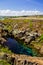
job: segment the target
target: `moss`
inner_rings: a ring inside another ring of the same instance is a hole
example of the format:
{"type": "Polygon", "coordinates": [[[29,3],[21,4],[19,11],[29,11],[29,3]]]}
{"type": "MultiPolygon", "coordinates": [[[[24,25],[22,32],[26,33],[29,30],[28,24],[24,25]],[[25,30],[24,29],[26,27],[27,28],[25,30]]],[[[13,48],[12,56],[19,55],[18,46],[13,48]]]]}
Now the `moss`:
{"type": "Polygon", "coordinates": [[[11,54],[12,54],[11,50],[10,50],[6,47],[2,47],[0,44],[0,52],[11,54]]]}
{"type": "MultiPolygon", "coordinates": [[[[6,46],[6,48],[1,46],[0,44],[0,52],[1,54],[0,55],[3,55],[3,53],[9,54],[12,55],[12,53],[6,46]]],[[[5,56],[3,60],[3,58],[1,59],[0,60],[0,65],[12,65],[10,64],[9,63],[5,58],[5,56]]],[[[0,57],[1,57],[2,56],[0,56],[0,57]]]]}
{"type": "Polygon", "coordinates": [[[42,40],[43,40],[43,34],[42,34],[39,39],[42,40]]]}
{"type": "Polygon", "coordinates": [[[5,60],[0,60],[0,65],[11,65],[5,60]]]}

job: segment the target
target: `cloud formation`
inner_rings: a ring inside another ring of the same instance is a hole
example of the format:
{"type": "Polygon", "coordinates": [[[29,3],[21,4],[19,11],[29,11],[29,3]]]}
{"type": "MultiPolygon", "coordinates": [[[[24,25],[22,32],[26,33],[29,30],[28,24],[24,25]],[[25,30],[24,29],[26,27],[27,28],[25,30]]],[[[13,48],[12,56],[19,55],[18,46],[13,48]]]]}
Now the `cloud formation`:
{"type": "Polygon", "coordinates": [[[36,11],[27,11],[23,10],[19,11],[7,10],[0,10],[0,16],[22,16],[29,15],[27,16],[32,15],[43,15],[43,12],[38,11],[34,10],[36,11]]]}

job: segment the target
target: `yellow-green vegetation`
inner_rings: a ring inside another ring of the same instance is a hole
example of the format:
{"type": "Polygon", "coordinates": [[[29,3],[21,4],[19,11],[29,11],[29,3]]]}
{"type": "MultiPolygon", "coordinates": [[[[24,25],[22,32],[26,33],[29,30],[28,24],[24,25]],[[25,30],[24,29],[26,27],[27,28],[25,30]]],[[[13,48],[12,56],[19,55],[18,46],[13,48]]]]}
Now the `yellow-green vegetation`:
{"type": "Polygon", "coordinates": [[[39,39],[39,41],[42,41],[43,39],[43,34],[42,34],[39,39]]]}
{"type": "Polygon", "coordinates": [[[0,44],[0,53],[3,52],[3,53],[12,54],[12,52],[6,47],[2,47],[0,44]]]}
{"type": "Polygon", "coordinates": [[[29,26],[31,30],[33,26],[32,20],[28,21],[30,22],[29,26]]]}
{"type": "Polygon", "coordinates": [[[12,26],[10,25],[6,25],[6,27],[5,25],[3,29],[5,29],[9,31],[12,31],[12,26]]]}
{"type": "MultiPolygon", "coordinates": [[[[26,29],[29,29],[33,31],[35,31],[38,30],[38,33],[40,33],[41,35],[40,37],[36,39],[36,41],[31,42],[31,45],[26,45],[26,43],[23,42],[23,41],[18,39],[18,40],[16,39],[20,43],[23,44],[26,47],[26,46],[29,47],[33,49],[33,51],[37,51],[37,49],[41,48],[43,46],[43,20],[37,20],[37,19],[34,19],[32,20],[32,19],[14,19],[14,18],[5,18],[4,20],[1,21],[7,25],[4,28],[7,29],[8,31],[11,31],[12,29],[15,30],[14,27],[17,24],[17,26],[16,29],[17,29],[21,31],[21,30],[26,30],[26,29]]],[[[40,16],[38,18],[40,18],[40,16]]],[[[35,52],[32,52],[35,53],[35,52]]],[[[37,16],[36,17],[37,18],[37,16]]],[[[43,17],[43,16],[42,16],[43,17]]],[[[39,51],[39,50],[38,50],[39,51]]],[[[39,52],[38,53],[39,53],[39,52]]],[[[37,54],[37,53],[36,53],[37,54]]],[[[35,55],[35,54],[34,54],[35,55]]],[[[40,56],[40,55],[39,55],[40,56]]]]}
{"type": "Polygon", "coordinates": [[[0,65],[11,65],[5,60],[0,60],[0,65]]]}
{"type": "Polygon", "coordinates": [[[9,62],[5,59],[5,57],[3,57],[3,54],[9,54],[12,55],[12,52],[7,47],[3,47],[0,45],[0,57],[3,57],[2,59],[0,58],[0,65],[11,65],[11,64],[9,64],[9,62]]]}

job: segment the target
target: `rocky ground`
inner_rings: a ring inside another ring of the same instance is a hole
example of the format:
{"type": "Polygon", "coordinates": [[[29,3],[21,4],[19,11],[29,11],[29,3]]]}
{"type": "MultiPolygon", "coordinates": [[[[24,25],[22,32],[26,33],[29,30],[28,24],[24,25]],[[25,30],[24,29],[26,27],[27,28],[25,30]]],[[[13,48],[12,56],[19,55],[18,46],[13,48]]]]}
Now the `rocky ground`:
{"type": "MultiPolygon", "coordinates": [[[[10,37],[15,38],[17,41],[25,46],[32,48],[33,51],[36,51],[38,57],[39,56],[43,56],[43,18],[42,20],[40,19],[41,20],[37,19],[31,19],[33,20],[29,19],[6,19],[2,21],[0,21],[0,32],[2,36],[2,40],[4,36],[4,38],[10,37]],[[1,31],[2,29],[2,33],[1,31]]],[[[3,40],[6,41],[6,39],[3,40]]],[[[0,37],[0,39],[1,39],[1,38],[0,37]]]]}
{"type": "MultiPolygon", "coordinates": [[[[7,59],[9,56],[11,58],[12,56],[13,60],[13,62],[12,60],[13,64],[11,63],[13,65],[20,65],[18,64],[23,65],[43,65],[43,20],[39,20],[35,19],[36,20],[31,19],[33,20],[27,19],[5,19],[7,20],[0,21],[0,43],[2,46],[6,46],[2,43],[6,42],[8,37],[10,37],[17,40],[17,41],[27,47],[33,48],[32,49],[34,52],[33,51],[34,55],[35,56],[35,52],[37,55],[36,56],[39,56],[37,57],[31,57],[26,55],[19,55],[15,54],[10,56],[9,55],[8,53],[7,59]]],[[[2,54],[0,53],[1,54],[0,56],[1,59],[1,55],[3,56],[3,52],[2,54]]],[[[3,59],[3,58],[2,57],[2,59],[3,59]]]]}
{"type": "Polygon", "coordinates": [[[24,55],[20,55],[14,54],[10,55],[12,54],[0,53],[0,62],[1,60],[5,60],[11,65],[43,65],[43,56],[42,58],[38,57],[32,57],[24,55]]]}

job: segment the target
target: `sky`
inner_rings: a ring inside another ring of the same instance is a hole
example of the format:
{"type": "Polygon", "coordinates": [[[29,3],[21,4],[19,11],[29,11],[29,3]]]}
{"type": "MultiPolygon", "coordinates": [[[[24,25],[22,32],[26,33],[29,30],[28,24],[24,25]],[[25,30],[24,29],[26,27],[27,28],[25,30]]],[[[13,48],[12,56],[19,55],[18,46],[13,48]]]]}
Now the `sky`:
{"type": "Polygon", "coordinates": [[[33,15],[37,14],[35,15],[39,14],[43,14],[43,0],[0,0],[0,15],[5,16],[3,15],[8,16],[15,16],[28,15],[33,15]]]}

